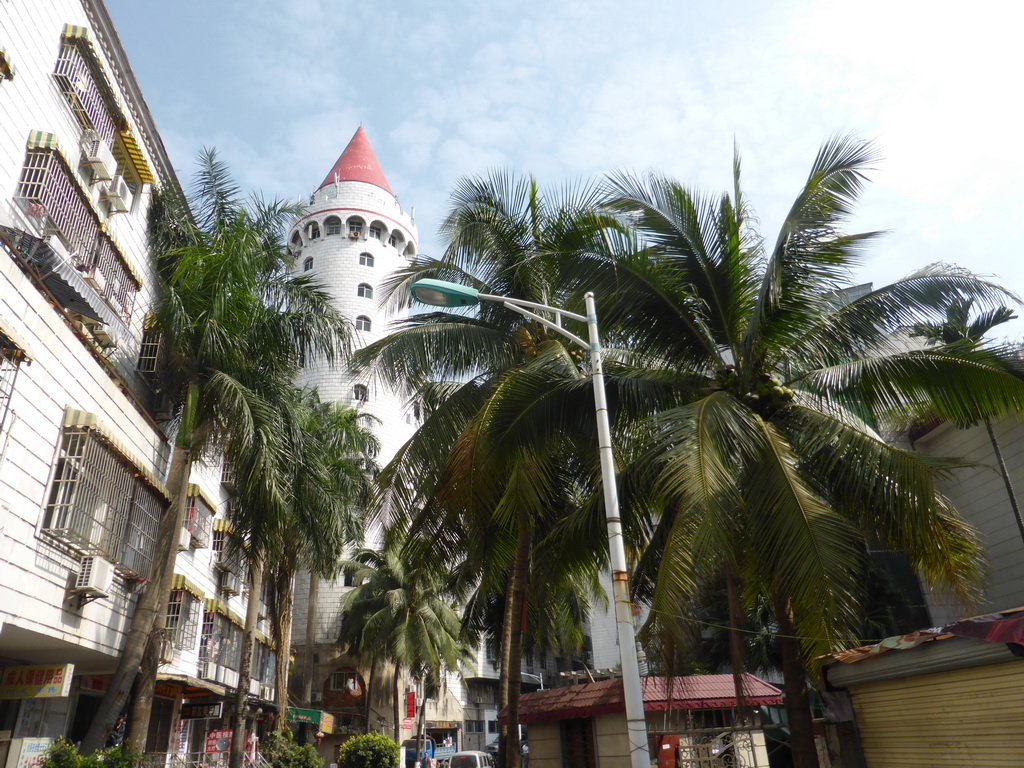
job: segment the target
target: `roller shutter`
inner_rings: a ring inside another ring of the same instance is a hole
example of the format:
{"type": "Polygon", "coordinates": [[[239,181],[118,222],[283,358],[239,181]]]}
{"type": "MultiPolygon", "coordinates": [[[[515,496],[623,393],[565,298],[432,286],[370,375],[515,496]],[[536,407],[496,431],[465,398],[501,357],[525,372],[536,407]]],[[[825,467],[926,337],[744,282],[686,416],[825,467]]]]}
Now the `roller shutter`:
{"type": "Polygon", "coordinates": [[[1004,768],[1024,765],[1024,663],[1017,662],[957,670],[849,687],[868,768],[932,768],[936,766],[970,766],[978,768],[1004,768]]]}

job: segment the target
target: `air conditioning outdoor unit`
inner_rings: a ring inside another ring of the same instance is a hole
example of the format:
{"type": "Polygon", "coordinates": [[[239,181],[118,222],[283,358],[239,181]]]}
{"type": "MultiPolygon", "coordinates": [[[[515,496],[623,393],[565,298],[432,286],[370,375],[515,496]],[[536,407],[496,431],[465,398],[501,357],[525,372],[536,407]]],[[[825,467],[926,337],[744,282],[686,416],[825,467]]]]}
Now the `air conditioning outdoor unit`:
{"type": "Polygon", "coordinates": [[[82,557],[79,571],[75,580],[74,593],[91,597],[109,597],[114,577],[114,565],[101,557],[92,556],[82,557]]]}
{"type": "Polygon", "coordinates": [[[188,528],[182,527],[180,530],[179,535],[178,550],[181,551],[189,550],[191,546],[192,535],[188,528]]]}
{"type": "Polygon", "coordinates": [[[274,698],[274,690],[273,686],[263,685],[260,691],[260,698],[261,698],[267,701],[272,701],[274,698]]]}
{"type": "Polygon", "coordinates": [[[111,213],[124,213],[130,210],[132,202],[132,193],[127,184],[122,176],[116,175],[110,182],[105,191],[104,197],[109,204],[111,213]]]}
{"type": "Polygon", "coordinates": [[[242,589],[241,580],[238,574],[231,571],[223,571],[220,583],[221,593],[228,595],[239,595],[242,589]]]}
{"type": "Polygon", "coordinates": [[[88,165],[92,171],[92,183],[112,180],[116,167],[116,162],[108,145],[94,132],[89,131],[83,137],[81,146],[83,165],[88,165]]]}
{"type": "Polygon", "coordinates": [[[322,702],[322,692],[317,691],[313,691],[310,695],[310,700],[312,704],[318,704],[322,702]]]}
{"type": "Polygon", "coordinates": [[[117,340],[111,335],[109,327],[105,324],[101,323],[97,323],[90,326],[90,331],[97,342],[101,347],[108,348],[112,348],[117,346],[117,340]]]}
{"type": "Polygon", "coordinates": [[[160,653],[160,663],[168,663],[172,662],[174,658],[175,650],[172,640],[167,638],[161,640],[160,653]]]}
{"type": "Polygon", "coordinates": [[[350,231],[349,234],[349,238],[353,240],[358,240],[360,237],[360,232],[356,231],[350,231]]]}
{"type": "Polygon", "coordinates": [[[78,266],[78,268],[87,284],[100,294],[104,293],[107,287],[107,281],[104,275],[95,264],[86,264],[78,266]]]}

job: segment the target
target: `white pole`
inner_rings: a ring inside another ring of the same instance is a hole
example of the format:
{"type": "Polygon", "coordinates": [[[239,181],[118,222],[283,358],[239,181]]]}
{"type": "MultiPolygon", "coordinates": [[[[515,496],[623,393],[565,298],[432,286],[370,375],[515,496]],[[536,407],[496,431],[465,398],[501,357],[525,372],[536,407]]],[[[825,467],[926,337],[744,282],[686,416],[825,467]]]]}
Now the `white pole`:
{"type": "Polygon", "coordinates": [[[627,568],[620,516],[610,426],[604,381],[602,357],[593,292],[587,292],[585,296],[599,443],[599,449],[608,533],[612,581],[629,742],[631,768],[651,768],[631,602],[629,596],[627,568]]]}

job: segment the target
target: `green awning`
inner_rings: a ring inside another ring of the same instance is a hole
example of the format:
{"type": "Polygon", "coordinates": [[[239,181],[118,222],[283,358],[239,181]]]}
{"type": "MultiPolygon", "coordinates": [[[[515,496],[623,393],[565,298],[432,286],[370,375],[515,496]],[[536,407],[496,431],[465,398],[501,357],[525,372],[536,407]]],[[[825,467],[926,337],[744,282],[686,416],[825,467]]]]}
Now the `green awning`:
{"type": "Polygon", "coordinates": [[[88,29],[86,27],[69,24],[65,24],[63,30],[62,37],[67,39],[89,41],[88,29]]]}
{"type": "Polygon", "coordinates": [[[62,152],[59,142],[55,134],[37,130],[31,130],[27,142],[27,149],[50,149],[62,152]]]}
{"type": "Polygon", "coordinates": [[[315,726],[326,735],[334,732],[334,717],[332,714],[318,710],[291,707],[287,709],[286,718],[286,722],[305,723],[315,726]]]}
{"type": "Polygon", "coordinates": [[[0,46],[0,79],[5,79],[12,80],[16,74],[16,70],[6,50],[3,46],[0,46]]]}

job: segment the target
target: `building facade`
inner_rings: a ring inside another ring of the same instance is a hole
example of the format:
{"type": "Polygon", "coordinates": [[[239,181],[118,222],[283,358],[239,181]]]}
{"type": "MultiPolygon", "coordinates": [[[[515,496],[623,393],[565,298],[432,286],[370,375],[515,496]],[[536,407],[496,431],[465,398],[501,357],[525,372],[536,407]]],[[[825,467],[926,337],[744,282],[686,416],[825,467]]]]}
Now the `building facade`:
{"type": "MultiPolygon", "coordinates": [[[[156,523],[170,502],[164,484],[170,456],[168,405],[154,384],[160,343],[145,320],[156,291],[156,277],[145,231],[154,190],[178,188],[174,172],[102,0],[9,0],[0,5],[0,669],[0,762],[25,760],[57,736],[81,740],[115,667],[137,597],[153,576],[156,523]]],[[[196,469],[189,492],[189,514],[181,534],[148,750],[160,752],[202,751],[207,731],[218,728],[223,701],[236,681],[241,646],[244,570],[226,547],[229,490],[217,460],[196,469]]],[[[254,700],[273,698],[273,656],[269,639],[263,634],[256,653],[254,700]]]]}

